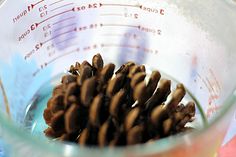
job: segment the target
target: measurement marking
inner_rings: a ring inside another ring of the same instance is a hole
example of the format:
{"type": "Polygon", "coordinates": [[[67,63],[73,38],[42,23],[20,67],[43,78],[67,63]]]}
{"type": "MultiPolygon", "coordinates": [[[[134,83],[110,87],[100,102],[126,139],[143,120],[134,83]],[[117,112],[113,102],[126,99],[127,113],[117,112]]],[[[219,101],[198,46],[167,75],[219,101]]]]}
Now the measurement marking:
{"type": "Polygon", "coordinates": [[[60,0],[58,1],[57,1],[53,3],[49,4],[49,6],[51,6],[61,2],[65,0],[60,0]]]}
{"type": "Polygon", "coordinates": [[[216,77],[212,69],[209,69],[209,70],[215,81],[217,85],[219,91],[221,91],[221,86],[216,77]]]}
{"type": "Polygon", "coordinates": [[[71,30],[68,31],[57,35],[39,44],[41,44],[42,45],[52,40],[61,36],[69,33],[74,32],[76,31],[76,27],[75,29],[71,30]]]}
{"type": "Polygon", "coordinates": [[[67,41],[77,38],[79,36],[73,36],[75,37],[71,37],[69,38],[64,40],[57,43],[55,44],[58,45],[67,41]]]}
{"type": "Polygon", "coordinates": [[[63,5],[59,7],[55,8],[49,11],[51,11],[51,12],[62,8],[68,6],[75,4],[73,3],[69,3],[64,5],[63,5]]]}
{"type": "Polygon", "coordinates": [[[32,9],[37,5],[43,2],[45,0],[42,0],[34,4],[31,4],[32,9]]]}
{"type": "Polygon", "coordinates": [[[47,21],[48,20],[60,15],[68,12],[72,11],[72,9],[68,10],[67,10],[63,12],[56,14],[48,18],[47,18],[44,20],[38,23],[36,23],[36,27],[37,26],[47,21]]]}
{"type": "Polygon", "coordinates": [[[110,27],[114,26],[117,27],[115,26],[122,27],[129,27],[136,28],[140,29],[140,26],[131,25],[119,24],[101,24],[101,26],[106,26],[110,27]]]}
{"type": "Polygon", "coordinates": [[[76,49],[62,55],[56,57],[50,61],[45,64],[48,65],[52,63],[58,59],[59,59],[66,56],[79,51],[79,48],[76,49]]]}
{"type": "Polygon", "coordinates": [[[62,20],[58,21],[52,24],[55,25],[65,21],[75,18],[75,16],[71,16],[73,17],[69,17],[62,20]]]}
{"type": "Polygon", "coordinates": [[[217,91],[215,91],[215,88],[214,90],[213,85],[210,81],[208,77],[206,77],[206,80],[209,85],[210,88],[213,94],[217,95],[217,91]]]}
{"type": "Polygon", "coordinates": [[[77,23],[73,23],[59,28],[58,28],[54,30],[55,32],[68,27],[72,26],[77,25],[77,23]]]}
{"type": "Polygon", "coordinates": [[[1,78],[0,79],[0,87],[4,101],[5,109],[6,107],[6,112],[10,119],[11,119],[11,113],[10,115],[11,111],[10,113],[10,107],[9,102],[7,97],[6,92],[3,85],[1,78]]]}
{"type": "Polygon", "coordinates": [[[197,75],[199,79],[200,79],[207,89],[210,94],[211,89],[210,85],[207,83],[205,79],[204,80],[198,72],[197,75]]]}
{"type": "Polygon", "coordinates": [[[100,14],[100,16],[123,16],[123,14],[113,13],[103,13],[105,14],[100,14]]]}
{"type": "Polygon", "coordinates": [[[114,6],[121,7],[119,6],[124,7],[131,7],[139,8],[143,7],[140,5],[136,5],[122,4],[104,4],[100,3],[100,6],[114,6]]]}

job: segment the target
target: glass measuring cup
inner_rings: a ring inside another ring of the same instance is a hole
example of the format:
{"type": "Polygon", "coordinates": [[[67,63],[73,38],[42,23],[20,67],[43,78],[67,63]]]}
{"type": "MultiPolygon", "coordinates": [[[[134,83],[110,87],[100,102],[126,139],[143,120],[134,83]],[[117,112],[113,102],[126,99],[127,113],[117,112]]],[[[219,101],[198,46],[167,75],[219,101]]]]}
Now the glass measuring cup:
{"type": "Polygon", "coordinates": [[[235,85],[232,81],[236,79],[235,52],[234,38],[236,34],[235,7],[234,1],[217,2],[212,0],[193,2],[182,2],[145,0],[127,0],[121,1],[102,0],[98,1],[92,0],[88,1],[84,0],[79,1],[71,0],[42,0],[18,2],[7,0],[0,8],[1,33],[0,41],[0,98],[1,112],[0,117],[1,135],[5,140],[5,150],[7,155],[12,156],[79,156],[91,156],[95,155],[100,156],[199,156],[205,157],[214,156],[218,149],[224,136],[235,101],[234,89],[235,85]],[[92,56],[99,52],[103,55],[106,63],[114,62],[118,65],[130,60],[147,65],[154,69],[158,69],[177,80],[185,84],[190,93],[197,99],[210,124],[192,134],[164,139],[150,144],[124,148],[87,149],[72,145],[56,144],[48,144],[37,132],[43,125],[40,112],[45,106],[48,93],[58,81],[57,76],[76,61],[91,60],[92,56]],[[35,135],[31,136],[29,131],[25,131],[25,127],[35,135]]]}

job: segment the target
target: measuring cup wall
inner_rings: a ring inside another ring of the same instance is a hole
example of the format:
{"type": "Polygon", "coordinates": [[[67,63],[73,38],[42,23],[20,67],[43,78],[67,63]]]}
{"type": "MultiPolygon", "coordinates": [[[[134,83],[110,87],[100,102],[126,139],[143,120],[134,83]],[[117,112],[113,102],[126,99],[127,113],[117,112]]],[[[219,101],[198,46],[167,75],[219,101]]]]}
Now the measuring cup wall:
{"type": "MultiPolygon", "coordinates": [[[[77,61],[90,60],[94,54],[99,53],[103,56],[105,63],[115,62],[117,67],[130,60],[146,65],[152,69],[157,69],[183,83],[189,91],[199,102],[209,122],[214,122],[216,117],[224,115],[222,111],[234,102],[226,103],[230,98],[234,97],[233,93],[236,83],[232,82],[236,77],[236,59],[234,38],[236,34],[235,12],[232,6],[223,2],[208,1],[184,2],[141,0],[121,0],[117,1],[105,0],[82,0],[78,1],[72,0],[68,1],[62,0],[40,0],[17,2],[13,0],[8,0],[0,7],[0,21],[3,21],[0,26],[0,103],[1,111],[6,114],[2,118],[4,122],[8,116],[18,127],[22,127],[29,104],[37,99],[37,92],[42,85],[58,74],[67,71],[69,66],[77,61]]],[[[202,156],[212,155],[220,145],[229,121],[228,117],[230,113],[201,135],[205,142],[213,146],[208,150],[203,147],[197,139],[189,139],[191,144],[185,141],[184,147],[178,146],[172,150],[178,151],[190,147],[183,155],[188,155],[195,147],[202,150],[202,156]],[[212,140],[219,133],[215,145],[212,140]],[[224,124],[222,128],[217,127],[224,124]]],[[[11,138],[11,134],[4,127],[6,138],[11,138]]],[[[14,138],[18,138],[16,134],[10,144],[14,145],[14,138]]],[[[174,153],[170,151],[169,156],[174,153]]]]}

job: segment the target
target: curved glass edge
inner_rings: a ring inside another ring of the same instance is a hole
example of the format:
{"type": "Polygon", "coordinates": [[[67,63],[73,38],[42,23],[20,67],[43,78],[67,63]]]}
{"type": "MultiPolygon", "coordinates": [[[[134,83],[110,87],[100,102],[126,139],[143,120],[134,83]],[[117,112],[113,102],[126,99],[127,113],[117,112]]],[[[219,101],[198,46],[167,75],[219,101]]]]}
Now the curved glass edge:
{"type": "Polygon", "coordinates": [[[0,78],[0,92],[2,96],[3,101],[2,99],[3,103],[2,101],[3,104],[0,104],[4,106],[3,108],[5,109],[6,113],[6,114],[10,119],[11,117],[10,111],[10,107],[8,101],[8,100],[5,89],[3,85],[1,77],[0,78]]]}

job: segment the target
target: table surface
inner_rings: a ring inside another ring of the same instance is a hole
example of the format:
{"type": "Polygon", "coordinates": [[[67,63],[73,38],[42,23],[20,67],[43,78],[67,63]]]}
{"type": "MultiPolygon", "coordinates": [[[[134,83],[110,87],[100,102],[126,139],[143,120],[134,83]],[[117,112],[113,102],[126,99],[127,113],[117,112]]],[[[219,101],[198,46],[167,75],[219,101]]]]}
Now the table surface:
{"type": "Polygon", "coordinates": [[[236,146],[236,136],[227,143],[220,149],[218,157],[235,157],[236,155],[236,148],[235,150],[236,146]]]}

